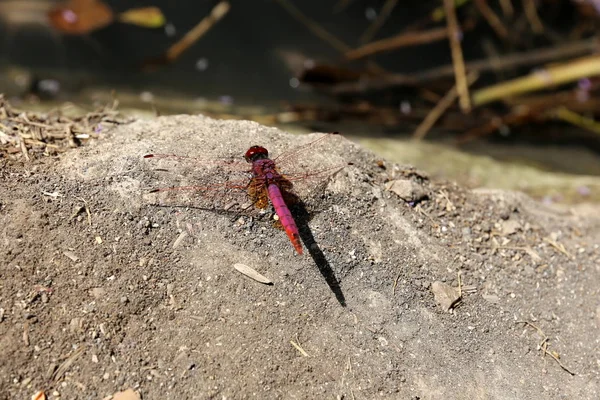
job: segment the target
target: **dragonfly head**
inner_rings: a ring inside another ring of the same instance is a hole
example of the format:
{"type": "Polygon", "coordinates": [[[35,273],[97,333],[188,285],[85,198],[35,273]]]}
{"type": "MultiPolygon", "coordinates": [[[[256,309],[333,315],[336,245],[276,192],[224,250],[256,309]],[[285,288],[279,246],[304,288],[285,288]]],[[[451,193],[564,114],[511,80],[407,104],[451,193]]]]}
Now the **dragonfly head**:
{"type": "Polygon", "coordinates": [[[261,146],[251,146],[247,151],[244,156],[247,162],[253,162],[257,160],[262,159],[268,158],[268,150],[261,146]]]}

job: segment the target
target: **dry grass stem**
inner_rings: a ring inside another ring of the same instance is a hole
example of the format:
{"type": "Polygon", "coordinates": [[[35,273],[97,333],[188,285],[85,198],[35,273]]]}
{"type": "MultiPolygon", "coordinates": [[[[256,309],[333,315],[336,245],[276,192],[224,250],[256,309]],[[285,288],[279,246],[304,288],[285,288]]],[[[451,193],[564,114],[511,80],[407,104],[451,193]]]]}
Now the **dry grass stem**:
{"type": "Polygon", "coordinates": [[[575,257],[567,251],[562,243],[558,243],[558,242],[548,237],[547,237],[543,240],[549,244],[558,251],[566,256],[571,259],[574,259],[575,257]]]}
{"type": "Polygon", "coordinates": [[[544,355],[548,355],[554,359],[559,365],[562,369],[574,377],[576,374],[570,370],[560,361],[558,356],[556,352],[548,350],[549,342],[548,344],[549,339],[542,330],[542,329],[532,323],[528,321],[516,321],[516,323],[521,323],[529,326],[536,329],[537,333],[542,337],[542,340],[538,346],[538,348],[542,353],[544,355]]]}
{"type": "Polygon", "coordinates": [[[571,125],[587,130],[596,134],[600,136],[600,123],[591,118],[589,118],[574,112],[563,106],[552,110],[548,114],[555,117],[555,118],[571,124],[571,125]]]}
{"type": "Polygon", "coordinates": [[[466,76],[466,72],[461,45],[461,39],[462,33],[459,28],[456,14],[455,5],[453,0],[444,0],[445,9],[447,21],[448,37],[450,45],[453,63],[457,91],[459,98],[459,103],[463,112],[468,112],[471,108],[471,104],[466,76]]]}
{"type": "MultiPolygon", "coordinates": [[[[412,136],[416,140],[422,140],[425,136],[444,113],[447,110],[452,106],[458,96],[458,90],[456,85],[451,88],[441,100],[432,108],[428,114],[415,130],[412,136]]],[[[478,79],[478,74],[472,71],[467,78],[467,84],[470,86],[478,79]]]]}
{"type": "Polygon", "coordinates": [[[71,355],[57,368],[52,377],[55,382],[59,381],[68,370],[74,363],[85,351],[84,346],[81,346],[71,355]]]}
{"type": "MultiPolygon", "coordinates": [[[[497,59],[480,59],[466,63],[466,69],[470,72],[483,72],[490,71],[499,72],[520,67],[540,64],[572,57],[582,56],[596,52],[599,43],[593,38],[551,47],[509,54],[497,59]]],[[[410,75],[402,74],[391,74],[359,82],[342,83],[332,86],[330,91],[335,94],[360,93],[370,89],[383,89],[407,85],[417,85],[452,76],[455,74],[454,65],[446,65],[410,75]]]]}
{"type": "Polygon", "coordinates": [[[91,213],[87,202],[85,199],[78,197],[76,198],[80,200],[84,203],[84,208],[86,212],[88,223],[91,227],[92,223],[91,218],[91,213]]]}
{"type": "Polygon", "coordinates": [[[475,0],[475,3],[480,12],[492,28],[500,38],[505,39],[509,36],[507,28],[503,24],[499,17],[495,14],[493,10],[488,4],[487,0],[475,0]]]}
{"type": "Polygon", "coordinates": [[[361,44],[367,43],[372,40],[372,39],[384,24],[396,6],[398,1],[399,0],[386,0],[377,17],[361,36],[359,40],[361,44]]]}
{"type": "Polygon", "coordinates": [[[342,53],[348,52],[351,48],[346,44],[327,31],[318,24],[303,13],[294,5],[289,0],[274,0],[277,2],[295,19],[297,20],[305,26],[315,35],[333,47],[338,51],[342,53]]]}
{"type": "Polygon", "coordinates": [[[435,28],[430,30],[417,32],[407,32],[392,37],[379,40],[370,43],[347,52],[345,55],[346,59],[350,60],[354,60],[376,54],[404,47],[415,46],[434,42],[447,38],[448,33],[447,28],[435,28]]]}
{"type": "Polygon", "coordinates": [[[505,18],[512,18],[514,14],[514,8],[512,4],[511,0],[499,0],[500,6],[502,10],[503,14],[505,18]]]}
{"type": "Polygon", "coordinates": [[[221,1],[213,7],[210,14],[204,18],[193,28],[184,35],[184,37],[174,44],[167,50],[166,55],[167,60],[172,61],[176,59],[193,44],[203,36],[218,22],[230,11],[230,5],[228,1],[221,1]]]}
{"type": "Polygon", "coordinates": [[[294,348],[295,347],[304,357],[309,357],[309,356],[305,350],[297,343],[292,340],[290,340],[290,342],[294,348]]]}
{"type": "Polygon", "coordinates": [[[486,87],[473,93],[473,105],[478,106],[494,101],[525,93],[575,81],[582,78],[587,78],[600,75],[600,56],[589,56],[580,58],[566,63],[546,68],[540,71],[536,71],[526,76],[486,87]]]}
{"type": "Polygon", "coordinates": [[[522,0],[525,14],[530,24],[532,31],[537,34],[540,34],[544,32],[544,28],[542,23],[537,12],[536,4],[534,0],[522,0]]]}
{"type": "Polygon", "coordinates": [[[394,281],[393,288],[393,295],[395,295],[396,289],[399,279],[401,275],[401,273],[399,273],[394,281]]]}

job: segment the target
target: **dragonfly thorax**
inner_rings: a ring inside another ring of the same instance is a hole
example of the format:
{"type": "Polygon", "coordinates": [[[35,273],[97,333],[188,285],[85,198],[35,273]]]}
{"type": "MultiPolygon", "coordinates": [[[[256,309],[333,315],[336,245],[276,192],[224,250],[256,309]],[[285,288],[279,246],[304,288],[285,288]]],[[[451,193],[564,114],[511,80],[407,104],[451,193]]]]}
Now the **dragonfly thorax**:
{"type": "Polygon", "coordinates": [[[280,176],[276,169],[275,164],[271,159],[257,157],[252,163],[252,169],[253,175],[257,178],[262,179],[266,179],[267,182],[273,179],[279,178],[280,176]]]}

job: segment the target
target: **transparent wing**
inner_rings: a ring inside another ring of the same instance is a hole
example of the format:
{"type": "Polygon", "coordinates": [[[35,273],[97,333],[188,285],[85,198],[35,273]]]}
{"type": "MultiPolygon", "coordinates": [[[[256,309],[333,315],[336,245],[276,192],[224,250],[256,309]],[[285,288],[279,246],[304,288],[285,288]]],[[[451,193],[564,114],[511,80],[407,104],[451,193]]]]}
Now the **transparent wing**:
{"type": "MultiPolygon", "coordinates": [[[[258,189],[250,171],[251,165],[241,160],[239,154],[235,154],[230,157],[207,159],[170,154],[153,154],[144,156],[143,164],[144,176],[144,200],[149,204],[167,206],[196,208],[249,215],[255,215],[260,212],[254,205],[262,206],[265,201],[257,201],[256,196],[249,196],[248,188],[254,188],[255,193],[258,189]]],[[[272,154],[278,170],[293,186],[287,189],[292,195],[286,198],[299,200],[310,209],[318,209],[316,202],[329,179],[346,165],[339,160],[331,160],[328,144],[338,134],[324,134],[309,142],[279,154],[272,154]]]]}
{"type": "Polygon", "coordinates": [[[194,208],[218,211],[239,212],[250,211],[253,207],[247,191],[251,178],[249,171],[249,164],[226,159],[203,160],[192,157],[184,157],[173,155],[150,156],[143,164],[143,200],[150,205],[194,208]]]}

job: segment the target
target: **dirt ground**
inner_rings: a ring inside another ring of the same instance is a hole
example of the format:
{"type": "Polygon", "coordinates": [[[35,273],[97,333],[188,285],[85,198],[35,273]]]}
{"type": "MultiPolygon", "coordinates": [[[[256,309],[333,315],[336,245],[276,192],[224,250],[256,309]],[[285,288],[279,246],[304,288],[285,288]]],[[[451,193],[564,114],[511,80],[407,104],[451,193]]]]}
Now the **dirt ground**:
{"type": "MultiPolygon", "coordinates": [[[[315,171],[337,163],[352,163],[316,186],[305,202],[312,219],[299,218],[305,254],[297,255],[284,232],[274,228],[266,215],[253,217],[189,207],[157,206],[148,190],[155,185],[191,184],[202,177],[202,164],[176,163],[141,157],[148,152],[176,153],[186,156],[241,155],[251,144],[265,145],[274,154],[317,138],[291,135],[250,122],[214,120],[199,116],[172,116],[134,122],[103,131],[98,140],[57,156],[21,161],[0,160],[0,399],[28,399],[42,389],[48,399],[369,399],[600,399],[600,214],[594,205],[565,208],[544,206],[519,193],[490,190],[468,190],[451,183],[432,181],[412,167],[387,163],[337,135],[313,152],[303,151],[296,168],[315,171]],[[259,283],[233,268],[237,263],[246,265],[268,278],[273,284],[259,283]]],[[[182,192],[181,201],[195,200],[182,192]]]]}

